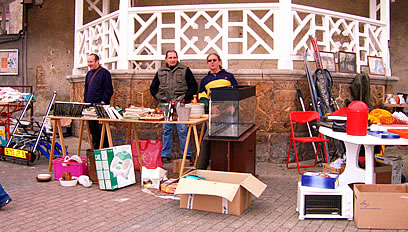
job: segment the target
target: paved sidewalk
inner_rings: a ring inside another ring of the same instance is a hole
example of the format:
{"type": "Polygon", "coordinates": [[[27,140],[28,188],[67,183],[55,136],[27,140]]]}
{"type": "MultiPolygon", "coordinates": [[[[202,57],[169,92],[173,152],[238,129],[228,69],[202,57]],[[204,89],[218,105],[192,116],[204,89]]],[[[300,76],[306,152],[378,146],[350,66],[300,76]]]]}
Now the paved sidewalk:
{"type": "MultiPolygon", "coordinates": [[[[48,161],[43,156],[34,166],[28,166],[7,161],[0,161],[0,182],[13,200],[10,204],[0,210],[0,231],[167,231],[311,231],[357,231],[355,221],[341,220],[308,220],[299,221],[296,209],[297,186],[300,176],[295,169],[288,170],[283,164],[257,163],[257,172],[259,179],[269,186],[259,199],[255,199],[249,209],[240,216],[236,216],[180,209],[177,200],[162,199],[141,191],[139,178],[137,184],[113,191],[100,191],[95,183],[91,188],[85,188],[79,185],[71,188],[60,186],[58,181],[45,182],[37,182],[35,178],[38,173],[48,173],[48,161]]],[[[70,150],[76,150],[75,138],[71,137],[66,140],[70,150]]],[[[165,168],[171,170],[170,165],[166,163],[165,168]]],[[[139,172],[136,177],[140,177],[139,172]]]]}

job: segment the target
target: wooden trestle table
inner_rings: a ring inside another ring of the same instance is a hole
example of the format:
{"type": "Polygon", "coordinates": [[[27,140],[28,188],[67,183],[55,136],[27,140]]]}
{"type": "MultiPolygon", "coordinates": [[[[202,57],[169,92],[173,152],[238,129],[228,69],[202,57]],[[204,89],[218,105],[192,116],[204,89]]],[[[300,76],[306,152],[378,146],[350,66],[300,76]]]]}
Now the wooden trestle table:
{"type": "MultiPolygon", "coordinates": [[[[195,119],[191,119],[188,121],[158,121],[136,120],[105,119],[103,118],[77,117],[48,116],[47,116],[51,120],[53,129],[51,149],[49,163],[49,171],[52,171],[52,163],[55,145],[57,129],[59,136],[62,149],[62,153],[65,157],[66,153],[61,122],[62,119],[80,120],[80,126],[79,140],[78,144],[77,153],[78,157],[80,154],[84,125],[86,128],[88,139],[87,141],[92,141],[90,132],[89,131],[89,126],[88,121],[93,120],[99,121],[102,125],[101,140],[99,149],[103,148],[105,133],[107,135],[109,146],[113,148],[113,144],[110,126],[111,123],[127,123],[126,145],[130,143],[131,132],[133,129],[133,137],[138,145],[139,143],[139,139],[137,134],[136,123],[165,124],[187,124],[188,128],[188,132],[183,154],[183,161],[181,165],[179,177],[183,176],[183,171],[191,135],[191,131],[193,130],[194,138],[197,152],[194,166],[196,166],[200,149],[200,147],[204,132],[204,124],[208,122],[208,117],[203,117],[195,119]],[[197,126],[202,124],[200,135],[198,135],[197,126]]],[[[142,165],[141,158],[140,147],[137,145],[137,152],[139,159],[139,164],[142,165]]],[[[94,149],[92,143],[90,142],[89,143],[91,149],[94,149]]]]}

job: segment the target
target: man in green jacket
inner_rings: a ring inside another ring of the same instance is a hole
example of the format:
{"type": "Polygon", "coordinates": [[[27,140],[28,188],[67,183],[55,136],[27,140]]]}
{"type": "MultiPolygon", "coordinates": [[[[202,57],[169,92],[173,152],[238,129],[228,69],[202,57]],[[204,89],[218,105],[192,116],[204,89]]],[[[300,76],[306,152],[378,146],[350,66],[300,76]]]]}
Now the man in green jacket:
{"type": "MultiPolygon", "coordinates": [[[[198,85],[191,70],[186,66],[178,62],[178,57],[177,52],[173,50],[166,51],[165,62],[166,62],[157,72],[150,86],[150,92],[155,99],[161,103],[170,103],[173,101],[180,101],[184,100],[185,103],[189,103],[193,99],[193,95],[197,93],[198,85]]],[[[172,147],[173,124],[163,124],[163,145],[161,153],[162,160],[165,162],[170,162],[172,147]]],[[[181,154],[184,150],[188,129],[187,124],[177,124],[176,123],[179,137],[181,154]]],[[[192,159],[191,152],[188,148],[187,158],[192,159]]]]}

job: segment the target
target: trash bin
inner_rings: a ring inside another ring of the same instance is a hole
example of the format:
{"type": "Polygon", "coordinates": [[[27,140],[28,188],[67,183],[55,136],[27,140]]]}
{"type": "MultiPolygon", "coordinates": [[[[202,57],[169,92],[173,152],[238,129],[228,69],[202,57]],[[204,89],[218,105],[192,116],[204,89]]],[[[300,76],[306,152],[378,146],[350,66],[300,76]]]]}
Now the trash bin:
{"type": "Polygon", "coordinates": [[[361,101],[354,101],[348,106],[347,111],[347,126],[346,131],[347,135],[358,136],[365,136],[367,133],[368,116],[369,110],[367,104],[361,101]]]}

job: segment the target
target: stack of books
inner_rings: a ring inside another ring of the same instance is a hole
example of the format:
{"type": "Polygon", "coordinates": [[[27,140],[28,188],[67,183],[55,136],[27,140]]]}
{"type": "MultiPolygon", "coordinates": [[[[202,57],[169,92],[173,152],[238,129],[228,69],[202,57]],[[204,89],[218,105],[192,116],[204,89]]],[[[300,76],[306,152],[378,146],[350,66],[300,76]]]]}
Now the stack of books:
{"type": "Polygon", "coordinates": [[[141,107],[136,107],[132,106],[130,107],[125,109],[125,111],[123,115],[124,119],[136,120],[140,119],[140,118],[145,116],[154,112],[154,109],[141,107]]]}

